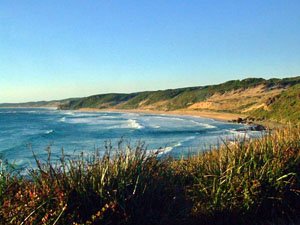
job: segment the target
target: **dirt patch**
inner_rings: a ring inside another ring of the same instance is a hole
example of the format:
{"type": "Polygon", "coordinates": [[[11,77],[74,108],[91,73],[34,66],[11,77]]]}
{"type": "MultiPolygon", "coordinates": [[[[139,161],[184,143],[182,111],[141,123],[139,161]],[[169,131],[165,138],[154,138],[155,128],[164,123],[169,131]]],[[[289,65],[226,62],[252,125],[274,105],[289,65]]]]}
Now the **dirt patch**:
{"type": "Polygon", "coordinates": [[[223,94],[217,93],[210,97],[205,101],[195,103],[187,108],[189,109],[196,110],[207,110],[226,111],[230,111],[240,113],[245,113],[262,107],[266,110],[266,101],[270,98],[276,96],[284,90],[283,88],[273,89],[270,90],[263,85],[260,85],[255,87],[246,89],[241,89],[228,92],[223,94]]]}

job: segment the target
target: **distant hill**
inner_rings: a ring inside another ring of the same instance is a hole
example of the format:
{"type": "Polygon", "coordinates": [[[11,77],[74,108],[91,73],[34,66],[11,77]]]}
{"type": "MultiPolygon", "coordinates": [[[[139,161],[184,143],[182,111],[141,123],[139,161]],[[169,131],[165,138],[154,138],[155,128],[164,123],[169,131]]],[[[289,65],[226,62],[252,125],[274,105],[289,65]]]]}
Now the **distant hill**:
{"type": "Polygon", "coordinates": [[[58,108],[60,105],[67,104],[72,100],[76,100],[79,98],[71,98],[69,99],[60,100],[46,101],[29,102],[23,103],[4,103],[0,104],[0,108],[18,107],[38,107],[36,108],[43,107],[54,107],[58,108]]]}
{"type": "Polygon", "coordinates": [[[250,78],[242,80],[233,80],[221,84],[197,87],[193,87],[174,89],[142,92],[127,94],[104,94],[91,96],[70,101],[66,104],[60,106],[60,108],[65,109],[94,108],[103,109],[107,108],[126,109],[145,109],[166,110],[189,109],[198,110],[205,109],[221,111],[226,111],[241,112],[246,111],[261,104],[271,96],[277,95],[287,88],[296,84],[300,83],[300,77],[293,77],[295,78],[275,79],[266,80],[261,78],[250,78]],[[234,102],[234,106],[230,104],[234,102]]]}
{"type": "Polygon", "coordinates": [[[283,122],[289,120],[298,120],[300,111],[298,107],[299,101],[298,97],[300,81],[300,77],[291,77],[293,78],[275,79],[249,78],[242,80],[233,80],[221,84],[204,86],[173,89],[125,94],[106,94],[96,95],[74,100],[60,106],[61,109],[71,109],[90,108],[105,109],[109,108],[118,109],[128,109],[159,110],[167,111],[176,110],[198,110],[239,113],[246,114],[262,119],[270,119],[283,122]],[[296,101],[295,105],[291,105],[290,101],[296,101]],[[280,116],[286,118],[281,120],[280,116]],[[283,115],[281,112],[284,111],[283,115]]]}
{"type": "Polygon", "coordinates": [[[103,94],[80,98],[46,102],[35,102],[19,104],[0,104],[0,107],[13,107],[17,106],[26,107],[45,107],[56,106],[60,109],[67,110],[74,110],[84,108],[109,109],[129,109],[169,111],[176,110],[207,111],[237,113],[249,115],[259,119],[267,119],[280,122],[295,121],[300,121],[300,107],[299,102],[300,76],[288,78],[280,79],[249,78],[241,80],[232,80],[221,84],[173,89],[132,93],[131,94],[117,93],[103,94]]]}

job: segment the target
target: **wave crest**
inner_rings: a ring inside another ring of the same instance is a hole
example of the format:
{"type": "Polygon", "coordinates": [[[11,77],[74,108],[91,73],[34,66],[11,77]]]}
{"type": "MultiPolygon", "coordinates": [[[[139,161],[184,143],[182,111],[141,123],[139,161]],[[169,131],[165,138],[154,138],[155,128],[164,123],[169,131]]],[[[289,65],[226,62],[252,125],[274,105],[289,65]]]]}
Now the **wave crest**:
{"type": "Polygon", "coordinates": [[[129,127],[137,129],[141,129],[145,127],[143,126],[136,121],[138,120],[130,119],[129,118],[128,123],[129,127]]]}

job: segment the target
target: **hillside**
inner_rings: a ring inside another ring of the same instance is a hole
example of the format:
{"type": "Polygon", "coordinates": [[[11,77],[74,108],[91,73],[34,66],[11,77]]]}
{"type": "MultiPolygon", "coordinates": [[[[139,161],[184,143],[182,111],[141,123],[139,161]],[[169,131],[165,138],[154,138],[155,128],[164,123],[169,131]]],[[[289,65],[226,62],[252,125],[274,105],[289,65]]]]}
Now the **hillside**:
{"type": "MultiPolygon", "coordinates": [[[[170,111],[175,110],[206,111],[238,113],[255,116],[259,118],[269,118],[278,121],[283,121],[277,116],[272,116],[273,110],[276,115],[280,113],[282,107],[285,103],[287,96],[291,99],[296,98],[299,89],[300,77],[291,77],[293,78],[275,79],[266,80],[261,78],[250,78],[242,80],[233,80],[221,84],[198,87],[193,87],[143,92],[127,94],[108,94],[96,95],[79,99],[72,100],[65,104],[60,105],[60,109],[76,109],[85,108],[108,109],[127,109],[150,110],[170,111]],[[275,102],[269,103],[273,99],[279,99],[275,102]]],[[[287,116],[285,121],[291,119],[297,119],[298,112],[295,107],[290,106],[285,114],[287,116]]]]}
{"type": "Polygon", "coordinates": [[[251,112],[251,114],[255,117],[259,119],[266,119],[284,123],[289,122],[295,122],[299,123],[300,119],[300,83],[289,88],[285,91],[284,90],[281,94],[268,99],[267,104],[266,102],[266,107],[257,109],[251,112]]]}
{"type": "Polygon", "coordinates": [[[0,107],[55,107],[65,110],[89,109],[87,108],[98,109],[131,110],[156,111],[181,111],[197,113],[207,112],[239,114],[243,116],[247,115],[262,120],[266,119],[278,122],[300,121],[300,102],[299,98],[300,82],[300,76],[281,79],[248,78],[243,80],[232,80],[221,84],[173,89],[132,93],[131,94],[119,93],[102,94],[81,98],[75,98],[53,101],[47,101],[33,102],[14,104],[9,103],[5,104],[0,104],[0,107]]]}
{"type": "Polygon", "coordinates": [[[72,100],[78,100],[78,98],[72,98],[68,99],[61,100],[45,101],[30,102],[20,103],[4,103],[0,104],[0,108],[21,107],[38,107],[59,107],[60,105],[67,104],[72,100]]]}

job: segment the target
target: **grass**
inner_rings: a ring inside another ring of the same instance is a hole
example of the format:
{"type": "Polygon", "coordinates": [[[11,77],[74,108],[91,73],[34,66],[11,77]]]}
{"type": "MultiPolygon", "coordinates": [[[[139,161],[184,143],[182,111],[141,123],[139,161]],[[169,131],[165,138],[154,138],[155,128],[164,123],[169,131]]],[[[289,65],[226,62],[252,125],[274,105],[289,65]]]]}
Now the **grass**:
{"type": "Polygon", "coordinates": [[[26,175],[21,175],[7,163],[1,162],[0,181],[0,220],[4,224],[276,224],[282,221],[291,223],[296,217],[300,209],[300,127],[290,127],[273,132],[256,140],[246,140],[223,146],[218,149],[181,159],[175,159],[167,157],[161,157],[156,153],[147,153],[145,146],[141,143],[132,147],[123,142],[116,146],[107,145],[104,154],[97,152],[87,157],[82,155],[72,158],[64,156],[63,151],[60,161],[51,164],[51,150],[48,150],[48,160],[44,162],[39,161],[36,157],[37,169],[30,169],[26,175]]]}
{"type": "Polygon", "coordinates": [[[154,91],[150,91],[127,94],[106,94],[90,96],[85,98],[76,99],[67,102],[63,102],[60,106],[61,109],[97,108],[105,108],[116,107],[122,109],[134,109],[139,108],[142,106],[155,106],[159,110],[171,110],[184,109],[194,103],[203,101],[217,93],[222,94],[235,90],[242,90],[255,87],[259,85],[264,85],[268,88],[273,88],[293,86],[300,83],[300,77],[291,77],[293,78],[275,79],[266,80],[261,78],[249,78],[241,80],[233,80],[223,83],[215,85],[209,85],[201,87],[191,87],[154,91]],[[164,102],[164,106],[154,104],[164,102]]]}
{"type": "Polygon", "coordinates": [[[270,104],[268,106],[268,110],[261,109],[255,110],[251,115],[259,119],[265,119],[274,121],[282,123],[289,123],[287,122],[299,123],[300,119],[300,84],[298,84],[291,87],[290,87],[279,95],[270,100],[270,104]]]}

